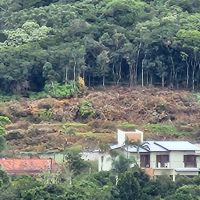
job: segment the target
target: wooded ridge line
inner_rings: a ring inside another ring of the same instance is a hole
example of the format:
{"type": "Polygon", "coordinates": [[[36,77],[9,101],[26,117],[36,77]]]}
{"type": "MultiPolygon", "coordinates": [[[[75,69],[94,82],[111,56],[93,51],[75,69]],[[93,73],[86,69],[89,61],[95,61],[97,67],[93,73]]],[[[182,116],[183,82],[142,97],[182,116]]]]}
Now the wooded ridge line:
{"type": "Polygon", "coordinates": [[[95,85],[105,85],[106,82],[112,82],[117,85],[124,81],[131,86],[136,85],[146,86],[151,85],[159,85],[163,87],[195,89],[199,89],[200,83],[200,0],[186,0],[182,1],[176,0],[104,0],[100,1],[94,0],[31,0],[27,1],[19,0],[0,0],[0,89],[5,92],[15,92],[22,93],[27,90],[34,91],[42,91],[46,83],[57,82],[62,84],[72,80],[77,80],[78,77],[82,76],[88,86],[95,85]]]}

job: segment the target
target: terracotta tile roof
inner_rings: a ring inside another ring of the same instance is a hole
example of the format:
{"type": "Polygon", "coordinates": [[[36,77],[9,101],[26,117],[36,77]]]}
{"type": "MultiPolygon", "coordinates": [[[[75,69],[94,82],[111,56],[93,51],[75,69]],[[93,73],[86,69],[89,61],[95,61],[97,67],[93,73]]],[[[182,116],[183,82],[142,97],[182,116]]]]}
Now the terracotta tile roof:
{"type": "Polygon", "coordinates": [[[11,175],[18,174],[36,174],[49,171],[56,172],[59,168],[58,164],[53,160],[51,159],[43,159],[33,158],[13,159],[2,158],[1,160],[0,158],[0,164],[1,168],[11,175]]]}

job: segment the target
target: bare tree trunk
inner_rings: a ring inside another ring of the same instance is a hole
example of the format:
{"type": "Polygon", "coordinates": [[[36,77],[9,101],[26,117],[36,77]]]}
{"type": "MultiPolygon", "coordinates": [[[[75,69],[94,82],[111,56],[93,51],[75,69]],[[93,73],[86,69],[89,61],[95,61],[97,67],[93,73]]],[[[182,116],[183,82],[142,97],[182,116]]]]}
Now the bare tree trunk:
{"type": "Polygon", "coordinates": [[[102,82],[103,88],[105,85],[105,76],[103,76],[102,82]]]}
{"type": "Polygon", "coordinates": [[[76,85],[76,63],[74,58],[74,67],[73,65],[74,76],[73,74],[74,78],[73,76],[74,80],[73,86],[75,89],[76,85]]]}
{"type": "Polygon", "coordinates": [[[141,72],[142,80],[142,87],[144,87],[144,69],[143,60],[142,62],[142,74],[141,72]]]}
{"type": "Polygon", "coordinates": [[[89,83],[88,84],[90,88],[91,84],[91,76],[90,73],[88,78],[89,80],[88,81],[89,83]]]}
{"type": "Polygon", "coordinates": [[[121,79],[121,72],[122,64],[122,60],[121,58],[120,65],[118,75],[117,85],[118,85],[121,79]]]}
{"type": "Polygon", "coordinates": [[[129,65],[129,81],[130,87],[133,87],[133,79],[134,81],[133,72],[133,66],[130,62],[129,65]]]}
{"type": "Polygon", "coordinates": [[[186,86],[188,90],[189,87],[189,64],[187,60],[186,62],[187,67],[186,78],[187,76],[186,81],[186,86]]]}
{"type": "Polygon", "coordinates": [[[170,88],[173,88],[173,83],[172,85],[173,79],[173,70],[171,68],[170,73],[169,81],[170,83],[170,88]]]}
{"type": "Polygon", "coordinates": [[[165,84],[165,80],[164,73],[162,75],[162,88],[164,88],[165,84]]]}
{"type": "Polygon", "coordinates": [[[136,63],[135,71],[134,78],[134,82],[136,86],[137,84],[137,78],[138,68],[139,58],[140,54],[140,50],[142,43],[140,42],[138,49],[136,63]]]}
{"type": "Polygon", "coordinates": [[[175,68],[174,61],[172,55],[170,55],[170,57],[172,64],[172,89],[174,85],[174,81],[176,80],[175,75],[176,77],[175,72],[175,68]]]}
{"type": "Polygon", "coordinates": [[[115,65],[113,61],[112,68],[112,72],[115,84],[116,84],[116,78],[115,69],[115,65]]]}
{"type": "Polygon", "coordinates": [[[76,62],[75,62],[73,67],[73,71],[74,75],[73,74],[74,78],[73,76],[74,80],[75,83],[76,79],[76,62]]]}
{"type": "Polygon", "coordinates": [[[196,56],[195,56],[193,64],[191,61],[192,67],[192,89],[194,92],[195,88],[195,75],[196,61],[196,56]]]}
{"type": "Polygon", "coordinates": [[[176,84],[176,88],[179,89],[179,83],[178,78],[178,74],[177,69],[175,75],[176,84]]]}
{"type": "Polygon", "coordinates": [[[142,87],[144,87],[144,61],[146,57],[146,55],[145,55],[142,61],[142,72],[141,77],[142,75],[141,79],[142,77],[142,87]]]}
{"type": "Polygon", "coordinates": [[[101,171],[103,171],[103,167],[104,155],[101,155],[101,171]]]}
{"type": "Polygon", "coordinates": [[[68,81],[68,71],[69,69],[67,65],[66,64],[65,71],[65,83],[69,82],[68,81]]]}
{"type": "Polygon", "coordinates": [[[151,72],[150,77],[150,85],[153,85],[153,76],[151,72]]]}
{"type": "Polygon", "coordinates": [[[192,89],[194,92],[195,88],[195,70],[193,66],[192,77],[192,89]]]}
{"type": "Polygon", "coordinates": [[[147,70],[146,81],[147,87],[149,84],[149,74],[147,70]]]}

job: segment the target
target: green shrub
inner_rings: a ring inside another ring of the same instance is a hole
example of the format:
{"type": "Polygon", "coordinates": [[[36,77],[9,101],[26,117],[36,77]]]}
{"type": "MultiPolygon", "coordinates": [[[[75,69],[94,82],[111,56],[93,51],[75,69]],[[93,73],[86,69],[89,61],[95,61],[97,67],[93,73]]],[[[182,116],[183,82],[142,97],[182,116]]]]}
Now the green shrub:
{"type": "Polygon", "coordinates": [[[81,172],[83,172],[87,169],[89,168],[89,163],[82,159],[80,154],[75,152],[70,151],[66,153],[65,159],[66,159],[69,170],[73,173],[74,176],[81,174],[81,172]]]}
{"type": "Polygon", "coordinates": [[[136,125],[128,122],[124,122],[120,124],[116,127],[118,128],[125,129],[129,129],[127,130],[132,129],[132,130],[136,129],[136,125]]]}
{"type": "Polygon", "coordinates": [[[30,92],[29,94],[29,98],[33,100],[36,100],[48,97],[48,94],[44,91],[40,92],[30,92]]]}
{"type": "Polygon", "coordinates": [[[75,129],[71,127],[66,124],[65,123],[62,127],[62,131],[65,135],[69,135],[70,136],[75,135],[75,129]]]}
{"type": "Polygon", "coordinates": [[[43,121],[50,121],[52,118],[53,113],[52,109],[42,109],[38,114],[39,118],[43,121]]]}
{"type": "Polygon", "coordinates": [[[6,140],[4,136],[0,135],[0,154],[6,147],[6,140]]]}
{"type": "Polygon", "coordinates": [[[194,93],[194,96],[197,101],[200,102],[200,93],[194,93]]]}
{"type": "Polygon", "coordinates": [[[147,129],[155,133],[164,134],[175,134],[177,133],[177,129],[174,125],[164,124],[148,124],[144,127],[147,129]]]}
{"type": "Polygon", "coordinates": [[[87,124],[82,123],[78,122],[67,122],[63,125],[70,127],[77,128],[87,128],[87,124]]]}
{"type": "Polygon", "coordinates": [[[87,101],[83,101],[80,105],[79,111],[81,116],[81,117],[85,118],[85,119],[94,117],[95,116],[95,112],[91,102],[87,101]]]}
{"type": "Polygon", "coordinates": [[[58,98],[62,98],[69,97],[73,96],[78,93],[79,90],[78,89],[77,84],[72,81],[72,82],[68,83],[70,84],[65,84],[63,85],[56,82],[57,83],[46,84],[44,90],[46,93],[52,97],[58,98]]]}
{"type": "Polygon", "coordinates": [[[10,123],[11,123],[10,119],[8,117],[4,116],[0,116],[0,135],[4,135],[6,132],[5,125],[9,124],[10,123]]]}
{"type": "Polygon", "coordinates": [[[0,135],[5,135],[6,131],[5,128],[0,126],[0,135]]]}
{"type": "Polygon", "coordinates": [[[0,126],[4,126],[12,122],[10,120],[8,117],[4,116],[0,116],[0,126]]]}
{"type": "Polygon", "coordinates": [[[20,100],[22,97],[19,95],[9,95],[2,93],[0,93],[0,102],[6,102],[16,100],[20,100]]]}
{"type": "Polygon", "coordinates": [[[7,175],[5,171],[1,170],[0,171],[0,181],[1,179],[0,183],[0,187],[4,186],[9,184],[10,180],[9,176],[7,175]]]}

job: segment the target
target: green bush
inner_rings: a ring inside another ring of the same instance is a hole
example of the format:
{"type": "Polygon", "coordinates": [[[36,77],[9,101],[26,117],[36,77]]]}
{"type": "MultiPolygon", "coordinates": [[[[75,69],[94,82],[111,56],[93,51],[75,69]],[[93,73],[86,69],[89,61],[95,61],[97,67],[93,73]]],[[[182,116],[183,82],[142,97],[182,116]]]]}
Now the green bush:
{"type": "Polygon", "coordinates": [[[91,102],[87,101],[83,101],[80,105],[79,111],[81,116],[81,117],[85,118],[85,119],[94,117],[95,115],[95,111],[93,107],[91,102]]]}
{"type": "Polygon", "coordinates": [[[38,114],[39,118],[43,121],[50,121],[52,119],[53,111],[50,109],[42,109],[38,114]]]}
{"type": "Polygon", "coordinates": [[[6,132],[5,128],[0,126],[0,135],[4,135],[6,132]]]}
{"type": "Polygon", "coordinates": [[[4,116],[0,116],[0,126],[4,126],[12,122],[10,120],[8,117],[4,116]]]}
{"type": "Polygon", "coordinates": [[[19,95],[9,95],[2,93],[0,93],[0,102],[6,102],[16,100],[20,100],[22,97],[19,95]]]}
{"type": "Polygon", "coordinates": [[[124,122],[120,124],[116,127],[118,128],[128,130],[132,129],[132,130],[136,129],[136,125],[128,122],[124,122]]]}
{"type": "Polygon", "coordinates": [[[5,151],[6,145],[6,140],[4,136],[0,135],[0,151],[1,153],[4,149],[5,151]]]}
{"type": "Polygon", "coordinates": [[[197,101],[200,102],[200,93],[194,93],[194,96],[197,101]]]}
{"type": "Polygon", "coordinates": [[[62,84],[55,82],[57,83],[46,84],[44,90],[46,93],[52,97],[58,98],[62,98],[69,97],[73,96],[79,92],[78,87],[76,83],[72,81],[70,83],[62,85],[62,84]]]}
{"type": "Polygon", "coordinates": [[[177,133],[177,129],[174,125],[164,124],[148,124],[144,127],[147,129],[155,133],[164,134],[172,134],[172,135],[177,133]]]}
{"type": "Polygon", "coordinates": [[[62,131],[65,135],[69,135],[70,136],[75,135],[75,129],[71,127],[66,124],[65,123],[62,127],[62,131]]]}
{"type": "Polygon", "coordinates": [[[33,100],[36,100],[48,97],[48,94],[44,91],[40,92],[30,92],[29,94],[29,98],[33,100]]]}
{"type": "Polygon", "coordinates": [[[69,170],[73,173],[74,176],[81,174],[81,172],[85,172],[84,171],[89,168],[90,164],[86,161],[82,159],[80,154],[75,152],[69,151],[68,151],[65,157],[65,159],[66,159],[69,170]]]}
{"type": "Polygon", "coordinates": [[[4,135],[6,132],[5,125],[9,124],[10,123],[11,123],[10,119],[8,117],[4,116],[0,116],[0,135],[4,135]]]}
{"type": "Polygon", "coordinates": [[[0,171],[0,187],[4,186],[9,184],[10,180],[9,176],[7,175],[5,171],[1,170],[0,171]]]}

